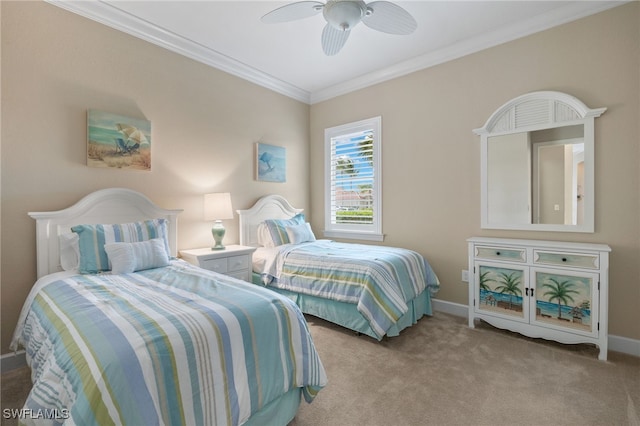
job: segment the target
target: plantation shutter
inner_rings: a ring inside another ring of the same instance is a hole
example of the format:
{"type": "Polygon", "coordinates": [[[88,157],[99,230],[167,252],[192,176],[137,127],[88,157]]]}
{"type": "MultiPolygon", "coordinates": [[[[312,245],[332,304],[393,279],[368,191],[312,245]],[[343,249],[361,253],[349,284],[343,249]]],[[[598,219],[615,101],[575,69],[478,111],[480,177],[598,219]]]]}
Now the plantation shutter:
{"type": "Polygon", "coordinates": [[[339,224],[370,225],[374,223],[374,195],[373,186],[375,181],[373,128],[347,135],[331,138],[330,157],[330,184],[331,224],[339,224]]]}

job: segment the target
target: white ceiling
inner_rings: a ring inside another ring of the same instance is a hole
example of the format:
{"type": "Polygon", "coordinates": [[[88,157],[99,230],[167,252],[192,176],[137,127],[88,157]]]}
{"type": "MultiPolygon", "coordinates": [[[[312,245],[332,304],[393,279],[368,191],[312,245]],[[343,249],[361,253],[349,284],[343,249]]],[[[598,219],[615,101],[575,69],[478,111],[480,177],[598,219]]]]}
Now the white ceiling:
{"type": "Polygon", "coordinates": [[[48,0],[53,4],[243,78],[306,103],[314,103],[446,61],[587,16],[621,4],[626,1],[523,1],[395,1],[412,14],[418,23],[418,29],[409,36],[390,35],[375,31],[361,24],[354,28],[344,48],[336,56],[324,56],[319,39],[325,23],[322,14],[301,20],[282,24],[263,24],[260,19],[266,13],[292,1],[116,1],[112,0],[74,1],[48,0]]]}

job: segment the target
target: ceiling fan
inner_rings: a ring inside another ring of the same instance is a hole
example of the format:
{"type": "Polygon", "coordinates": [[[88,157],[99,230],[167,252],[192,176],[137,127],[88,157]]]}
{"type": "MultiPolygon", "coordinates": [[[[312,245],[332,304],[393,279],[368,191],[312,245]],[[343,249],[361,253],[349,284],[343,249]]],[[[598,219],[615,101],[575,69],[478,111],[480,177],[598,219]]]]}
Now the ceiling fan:
{"type": "Polygon", "coordinates": [[[345,44],[350,34],[351,29],[361,22],[370,28],[390,34],[405,35],[413,33],[417,27],[417,21],[403,8],[387,1],[375,1],[367,3],[361,0],[329,0],[325,3],[314,1],[300,1],[280,7],[264,15],[261,20],[266,23],[281,23],[309,17],[322,11],[324,17],[327,22],[323,30],[321,40],[324,53],[330,56],[337,54],[345,44]]]}

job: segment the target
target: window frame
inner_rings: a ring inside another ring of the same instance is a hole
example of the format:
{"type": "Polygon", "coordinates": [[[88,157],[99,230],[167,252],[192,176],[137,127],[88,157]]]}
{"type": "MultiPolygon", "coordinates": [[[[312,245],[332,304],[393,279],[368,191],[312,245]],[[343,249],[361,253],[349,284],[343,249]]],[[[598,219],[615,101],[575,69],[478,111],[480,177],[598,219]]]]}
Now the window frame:
{"type": "Polygon", "coordinates": [[[382,134],[382,120],[381,116],[370,118],[325,129],[324,133],[325,143],[324,163],[325,173],[324,193],[325,203],[324,209],[325,217],[325,228],[323,233],[325,237],[377,241],[384,241],[384,236],[382,229],[382,173],[381,156],[382,134]],[[371,192],[373,197],[373,223],[365,225],[359,224],[343,224],[333,223],[333,209],[332,193],[334,189],[332,181],[332,140],[339,137],[343,137],[371,130],[373,134],[372,151],[373,175],[373,187],[371,192]]]}

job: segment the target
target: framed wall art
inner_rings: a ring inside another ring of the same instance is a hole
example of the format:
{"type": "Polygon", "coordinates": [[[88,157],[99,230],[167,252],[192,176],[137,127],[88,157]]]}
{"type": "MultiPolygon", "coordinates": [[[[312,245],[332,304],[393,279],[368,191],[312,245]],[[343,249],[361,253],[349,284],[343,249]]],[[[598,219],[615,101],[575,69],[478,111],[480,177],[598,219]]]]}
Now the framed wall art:
{"type": "Polygon", "coordinates": [[[126,169],[151,171],[151,125],[150,121],[118,115],[106,112],[94,110],[88,110],[87,115],[87,163],[89,167],[126,169]]]}
{"type": "Polygon", "coordinates": [[[258,142],[255,146],[256,180],[270,182],[286,182],[286,148],[266,144],[258,142]]]}

